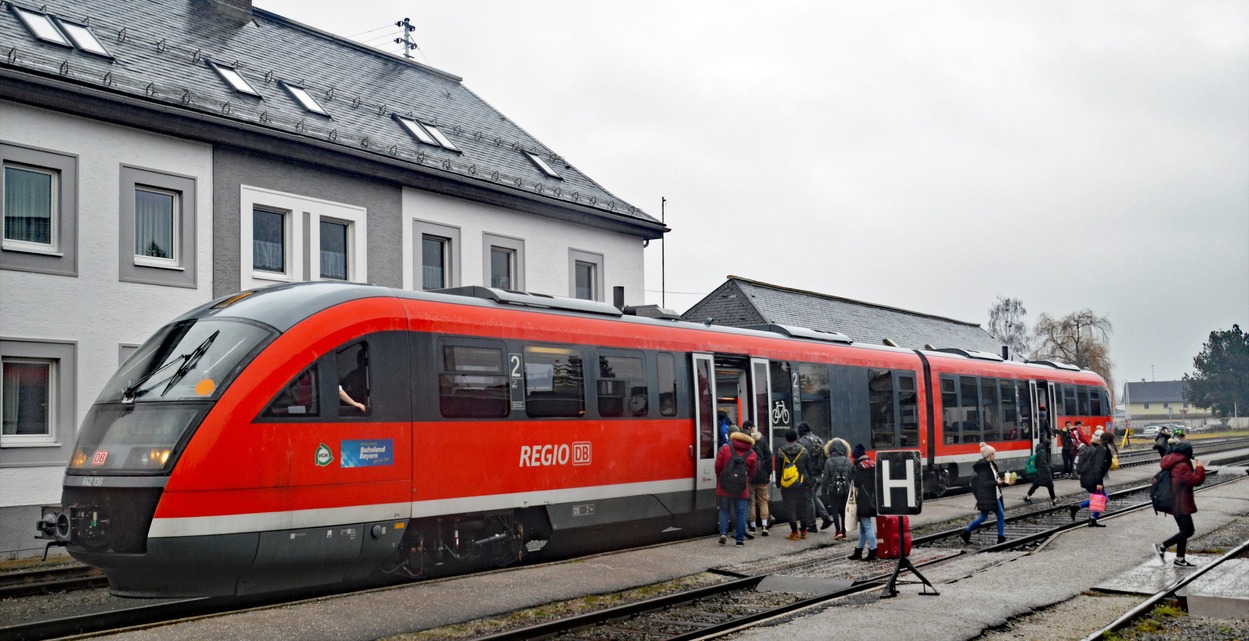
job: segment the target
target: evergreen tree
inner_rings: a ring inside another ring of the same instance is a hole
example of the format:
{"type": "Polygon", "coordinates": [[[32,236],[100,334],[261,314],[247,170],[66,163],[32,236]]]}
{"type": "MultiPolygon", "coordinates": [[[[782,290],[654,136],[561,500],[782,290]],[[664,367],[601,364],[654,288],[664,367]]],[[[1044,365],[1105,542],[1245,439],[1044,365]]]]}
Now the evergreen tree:
{"type": "Polygon", "coordinates": [[[1183,393],[1186,401],[1195,406],[1210,408],[1214,416],[1225,417],[1246,413],[1249,402],[1249,335],[1242,331],[1237,324],[1231,330],[1211,332],[1202,350],[1194,359],[1195,373],[1183,376],[1186,383],[1183,393]]]}

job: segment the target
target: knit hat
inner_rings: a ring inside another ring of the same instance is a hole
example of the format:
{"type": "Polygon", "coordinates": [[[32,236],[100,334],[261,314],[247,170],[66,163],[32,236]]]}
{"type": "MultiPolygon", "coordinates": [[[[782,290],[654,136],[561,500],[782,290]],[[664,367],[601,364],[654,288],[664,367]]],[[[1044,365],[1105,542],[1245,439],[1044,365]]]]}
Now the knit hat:
{"type": "Polygon", "coordinates": [[[1092,437],[1092,442],[1096,443],[1101,440],[1104,433],[1102,430],[1097,430],[1092,437]]]}
{"type": "Polygon", "coordinates": [[[861,444],[857,444],[853,447],[852,454],[853,458],[856,459],[865,455],[866,451],[864,446],[861,444]]]}
{"type": "Polygon", "coordinates": [[[980,453],[982,457],[986,459],[995,454],[996,450],[991,446],[981,441],[980,446],[980,453]]]}

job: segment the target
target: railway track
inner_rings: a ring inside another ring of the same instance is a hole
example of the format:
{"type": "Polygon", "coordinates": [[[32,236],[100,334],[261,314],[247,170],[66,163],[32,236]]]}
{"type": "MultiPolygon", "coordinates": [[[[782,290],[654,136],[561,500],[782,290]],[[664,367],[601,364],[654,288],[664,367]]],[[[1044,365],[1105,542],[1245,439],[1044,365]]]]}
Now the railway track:
{"type": "Polygon", "coordinates": [[[75,565],[71,566],[10,573],[0,575],[0,599],[20,598],[74,590],[106,587],[108,580],[97,570],[88,566],[75,565]]]}
{"type": "MultiPolygon", "coordinates": [[[[787,582],[774,573],[735,577],[725,583],[476,638],[476,641],[518,641],[522,639],[557,639],[561,641],[609,641],[619,639],[646,641],[682,641],[714,637],[755,625],[763,621],[791,616],[802,610],[839,599],[876,592],[889,597],[887,584],[897,562],[879,562],[869,569],[870,575],[842,582],[849,585],[812,595],[760,590],[770,581],[787,582]]],[[[1056,534],[1087,525],[1071,518],[1068,503],[1053,507],[1035,507],[1006,518],[1007,542],[998,544],[992,523],[985,523],[967,546],[958,537],[963,527],[946,529],[913,539],[912,561],[917,569],[943,563],[969,553],[991,553],[1035,548],[1056,534]]],[[[1110,509],[1101,519],[1112,519],[1134,511],[1151,508],[1147,485],[1135,485],[1112,490],[1110,509]]],[[[786,568],[787,573],[810,574],[852,574],[863,569],[861,562],[843,559],[844,548],[831,549],[837,556],[786,568]]],[[[1199,491],[1241,478],[1211,474],[1199,491]]],[[[826,587],[835,582],[823,581],[826,587]]]]}

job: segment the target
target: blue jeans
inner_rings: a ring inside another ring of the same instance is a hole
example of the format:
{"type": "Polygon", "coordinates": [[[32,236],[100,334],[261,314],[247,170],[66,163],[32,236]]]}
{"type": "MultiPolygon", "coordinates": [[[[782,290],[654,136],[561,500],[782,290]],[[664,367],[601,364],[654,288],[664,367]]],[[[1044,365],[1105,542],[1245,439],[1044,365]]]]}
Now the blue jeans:
{"type": "Polygon", "coordinates": [[[856,548],[861,549],[866,545],[867,549],[874,550],[877,548],[877,541],[876,530],[873,517],[859,517],[859,524],[858,528],[859,536],[858,544],[856,548]]]}
{"type": "Polygon", "coordinates": [[[720,496],[718,500],[719,506],[719,532],[721,536],[726,536],[728,529],[729,512],[733,512],[735,535],[736,542],[744,542],[746,530],[746,516],[748,505],[748,498],[735,498],[720,496]]]}
{"type": "MultiPolygon", "coordinates": [[[[1090,505],[1090,501],[1086,499],[1079,504],[1079,508],[1088,508],[1090,505]]],[[[1091,517],[1094,521],[1097,520],[1101,513],[1097,512],[1092,512],[1091,517]]],[[[1100,494],[1104,496],[1107,496],[1105,489],[1103,488],[1092,493],[1100,494]]]]}
{"type": "MultiPolygon", "coordinates": [[[[997,535],[1004,538],[1004,511],[1002,503],[999,498],[996,505],[997,527],[997,535]]],[[[972,532],[982,524],[988,517],[989,511],[980,511],[979,515],[973,520],[966,529],[968,532],[972,532]]]]}

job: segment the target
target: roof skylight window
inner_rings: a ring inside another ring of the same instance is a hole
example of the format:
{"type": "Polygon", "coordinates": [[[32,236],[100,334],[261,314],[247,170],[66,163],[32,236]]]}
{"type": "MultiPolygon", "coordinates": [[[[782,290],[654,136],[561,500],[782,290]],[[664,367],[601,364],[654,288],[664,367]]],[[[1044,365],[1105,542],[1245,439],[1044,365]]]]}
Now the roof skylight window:
{"type": "Polygon", "coordinates": [[[73,46],[52,21],[51,17],[46,14],[21,8],[9,3],[12,9],[32,34],[39,40],[72,48],[73,46]]]}
{"type": "Polygon", "coordinates": [[[254,96],[261,97],[259,93],[233,68],[224,66],[209,61],[209,64],[236,92],[254,96]]]}
{"type": "Polygon", "coordinates": [[[437,127],[395,114],[391,116],[414,138],[424,144],[444,148],[457,153],[462,153],[437,127]]]}
{"type": "Polygon", "coordinates": [[[288,83],[284,81],[279,81],[282,86],[308,111],[329,117],[330,115],[313,97],[310,93],[300,86],[288,83]]]}
{"type": "Polygon", "coordinates": [[[539,156],[533,153],[524,150],[524,154],[547,176],[551,178],[562,179],[562,177],[539,156]]]}
{"type": "Polygon", "coordinates": [[[112,56],[86,25],[73,23],[57,18],[57,23],[61,29],[73,42],[80,50],[103,57],[112,58],[112,56]]]}

